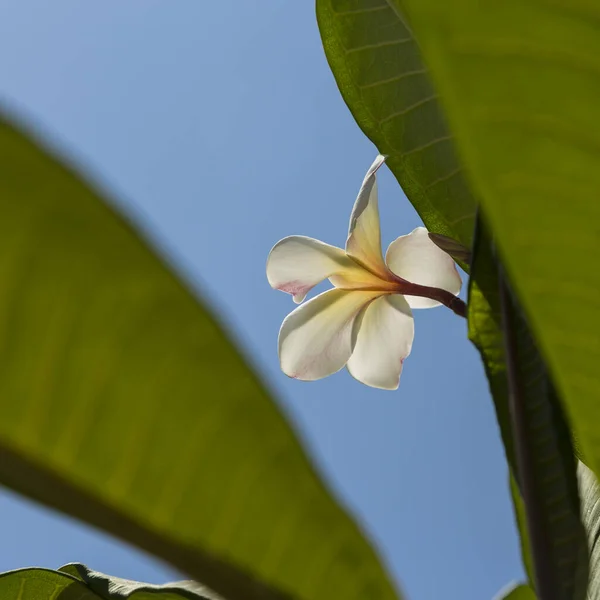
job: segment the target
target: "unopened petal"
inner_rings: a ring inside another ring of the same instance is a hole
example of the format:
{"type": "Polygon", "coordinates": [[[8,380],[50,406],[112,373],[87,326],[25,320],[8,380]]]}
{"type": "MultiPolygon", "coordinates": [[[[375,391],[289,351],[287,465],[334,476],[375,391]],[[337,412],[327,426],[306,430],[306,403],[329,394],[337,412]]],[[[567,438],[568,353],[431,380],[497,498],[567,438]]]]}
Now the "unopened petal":
{"type": "Polygon", "coordinates": [[[386,159],[379,155],[367,173],[355,202],[351,216],[348,237],[346,244],[346,253],[378,275],[385,277],[387,270],[382,255],[378,203],[376,172],[386,159]]]}
{"type": "MultiPolygon", "coordinates": [[[[386,262],[389,268],[398,276],[412,283],[444,289],[456,295],[460,292],[462,281],[453,259],[429,239],[427,230],[423,227],[418,227],[409,234],[398,238],[390,244],[386,254],[386,262]]],[[[439,302],[427,298],[407,295],[406,298],[412,308],[427,308],[438,306],[439,302]]]]}
{"type": "Polygon", "coordinates": [[[377,292],[356,291],[333,289],[319,295],[297,308],[284,321],[279,332],[279,356],[282,371],[288,376],[307,381],[317,380],[339,371],[345,365],[352,353],[354,342],[352,333],[354,322],[362,308],[378,296],[377,292]]]}
{"type": "Polygon", "coordinates": [[[343,250],[312,238],[301,236],[290,236],[277,243],[271,251],[267,260],[267,276],[269,283],[273,288],[283,291],[292,295],[295,302],[300,303],[314,286],[330,276],[339,275],[351,282],[365,271],[347,256],[343,250]]]}
{"type": "Polygon", "coordinates": [[[368,306],[355,325],[355,348],[347,364],[348,370],[355,379],[369,386],[382,389],[393,390],[398,388],[404,360],[410,353],[414,336],[414,323],[411,309],[402,295],[385,295],[375,300],[368,306]]]}

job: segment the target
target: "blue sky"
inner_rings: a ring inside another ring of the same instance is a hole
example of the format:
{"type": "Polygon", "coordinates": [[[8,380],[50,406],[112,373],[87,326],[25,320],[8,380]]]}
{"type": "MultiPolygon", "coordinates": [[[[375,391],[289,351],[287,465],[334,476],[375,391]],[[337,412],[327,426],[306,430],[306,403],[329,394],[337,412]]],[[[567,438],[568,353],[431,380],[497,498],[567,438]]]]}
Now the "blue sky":
{"type": "MultiPolygon", "coordinates": [[[[411,600],[486,600],[508,582],[523,577],[507,486],[507,471],[487,386],[477,354],[466,339],[466,323],[444,308],[417,312],[415,342],[397,393],[365,388],[344,372],[311,385],[287,379],[278,368],[275,339],[282,319],[294,307],[289,297],[268,288],[263,267],[271,245],[288,234],[309,235],[340,246],[344,241],[350,211],[363,176],[377,152],[357,127],[339,95],[320,45],[313,3],[278,0],[215,2],[199,0],[104,0],[100,2],[29,0],[4,0],[0,4],[0,100],[36,122],[62,151],[73,156],[121,200],[124,211],[131,215],[228,323],[250,359],[278,393],[281,406],[300,430],[309,451],[341,501],[349,508],[384,556],[392,574],[411,600]]],[[[145,555],[91,529],[0,490],[0,510],[4,532],[0,546],[0,571],[31,565],[54,567],[69,561],[84,561],[92,568],[127,578],[158,582],[180,577],[145,555]]],[[[384,246],[421,223],[388,170],[381,169],[380,200],[384,246]]]]}

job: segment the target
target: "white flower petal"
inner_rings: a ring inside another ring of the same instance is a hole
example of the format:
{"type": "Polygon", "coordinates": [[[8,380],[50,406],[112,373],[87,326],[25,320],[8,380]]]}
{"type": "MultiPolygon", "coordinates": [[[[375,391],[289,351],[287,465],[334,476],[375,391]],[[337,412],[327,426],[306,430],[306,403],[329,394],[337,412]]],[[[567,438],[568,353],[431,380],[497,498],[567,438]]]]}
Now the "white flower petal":
{"type": "MultiPolygon", "coordinates": [[[[418,227],[409,234],[398,238],[390,244],[386,254],[386,262],[389,268],[398,276],[410,282],[422,285],[444,289],[457,296],[460,291],[462,282],[453,259],[430,240],[427,231],[424,227],[418,227]]],[[[406,295],[406,299],[412,308],[428,308],[438,306],[439,302],[426,298],[406,295]]]]}
{"type": "Polygon", "coordinates": [[[306,381],[317,380],[339,371],[346,363],[352,353],[354,343],[352,333],[354,321],[363,307],[380,294],[376,292],[356,291],[333,289],[319,295],[297,308],[284,320],[279,333],[279,356],[282,371],[288,376],[306,381]]]}
{"type": "Polygon", "coordinates": [[[356,341],[354,350],[347,364],[348,369],[352,376],[366,385],[382,389],[393,390],[398,388],[404,360],[410,353],[414,336],[414,322],[411,309],[402,295],[386,295],[377,299],[370,304],[355,323],[355,333],[356,341]]]}
{"type": "Polygon", "coordinates": [[[271,251],[267,260],[267,276],[269,283],[273,288],[283,291],[292,295],[295,302],[300,303],[314,286],[332,275],[338,275],[349,281],[362,277],[365,270],[347,256],[343,250],[312,238],[301,236],[290,236],[277,243],[271,251]]]}
{"type": "Polygon", "coordinates": [[[387,272],[381,250],[381,241],[379,217],[376,172],[386,159],[379,155],[367,173],[355,202],[351,216],[346,247],[347,254],[379,275],[385,277],[387,272]]]}

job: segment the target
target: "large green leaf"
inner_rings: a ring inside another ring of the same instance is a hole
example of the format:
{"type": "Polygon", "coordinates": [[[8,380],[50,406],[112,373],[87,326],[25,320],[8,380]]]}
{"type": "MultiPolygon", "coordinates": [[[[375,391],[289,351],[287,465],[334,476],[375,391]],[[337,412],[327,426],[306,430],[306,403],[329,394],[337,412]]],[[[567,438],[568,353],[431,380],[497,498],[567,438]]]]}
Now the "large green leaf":
{"type": "Polygon", "coordinates": [[[317,16],[325,53],[342,95],[358,124],[382,153],[388,156],[387,163],[430,231],[450,236],[470,246],[474,225],[475,202],[465,181],[452,139],[439,106],[436,94],[409,27],[398,10],[394,10],[386,0],[316,0],[317,16]]]}
{"type": "Polygon", "coordinates": [[[490,220],[506,266],[566,404],[582,449],[596,473],[600,473],[600,342],[600,270],[596,264],[600,251],[600,203],[597,198],[600,188],[600,121],[597,114],[600,101],[600,7],[596,1],[575,0],[571,2],[508,0],[501,2],[474,0],[402,0],[431,73],[469,175],[490,220]]]}
{"type": "Polygon", "coordinates": [[[386,600],[398,597],[372,549],[351,520],[332,499],[307,460],[299,444],[267,392],[209,312],[126,223],[83,180],[5,121],[0,121],[0,435],[0,481],[17,490],[130,541],[168,561],[231,600],[368,598],[386,600]]]}
{"type": "MultiPolygon", "coordinates": [[[[422,194],[430,182],[439,180],[437,173],[448,166],[447,157],[438,156],[423,169],[423,162],[416,168],[413,160],[414,132],[430,138],[433,145],[423,145],[427,152],[437,146],[450,147],[452,136],[442,117],[435,93],[406,20],[402,15],[400,0],[316,0],[320,27],[327,56],[341,92],[358,123],[383,154],[392,155],[389,163],[408,196],[431,230],[440,231],[455,219],[470,196],[461,174],[458,162],[452,152],[455,176],[461,179],[460,193],[446,189],[446,203],[422,194]]],[[[565,558],[580,556],[568,565],[560,580],[575,583],[583,577],[576,566],[581,560],[583,537],[579,519],[572,460],[572,448],[551,381],[544,376],[540,385],[536,385],[538,376],[545,368],[526,323],[522,318],[520,308],[512,306],[518,314],[521,349],[525,356],[533,355],[533,363],[524,362],[523,378],[532,385],[528,391],[530,400],[546,398],[545,432],[552,434],[555,444],[551,461],[544,465],[544,469],[558,469],[568,490],[562,495],[569,518],[553,534],[559,541],[567,531],[573,535],[574,548],[563,547],[565,558]],[[567,440],[567,447],[560,445],[567,440]]],[[[503,343],[498,321],[487,295],[496,293],[493,286],[484,290],[473,280],[470,292],[470,335],[481,350],[495,401],[499,422],[509,461],[515,471],[515,460],[508,408],[503,343]]],[[[470,71],[468,85],[447,79],[447,85],[462,86],[461,110],[466,113],[472,110],[467,94],[473,85],[483,85],[478,71],[470,71]]],[[[474,220],[468,217],[460,221],[463,232],[455,230],[450,235],[463,241],[469,240],[474,220]]],[[[513,486],[517,514],[523,525],[522,502],[517,487],[513,486]]],[[[488,21],[492,21],[499,7],[478,3],[481,12],[488,11],[488,21]]],[[[430,5],[450,14],[454,9],[453,3],[446,3],[443,8],[431,0],[430,5]]],[[[486,82],[496,76],[493,68],[487,68],[481,60],[481,69],[486,70],[486,82]]],[[[480,140],[487,134],[487,145],[493,150],[494,136],[478,131],[480,140]]],[[[511,94],[511,83],[505,80],[502,84],[505,98],[511,94]]],[[[444,29],[447,23],[440,17],[437,24],[440,31],[449,37],[444,29]]],[[[528,563],[527,535],[523,535],[525,563],[528,563]]],[[[529,29],[537,27],[532,22],[520,31],[526,39],[529,29]]],[[[466,15],[476,2],[462,2],[466,15]]],[[[502,8],[506,20],[514,18],[511,9],[502,8]]],[[[529,249],[525,231],[519,240],[529,249]]],[[[488,274],[497,282],[497,274],[493,268],[488,274]]],[[[526,200],[520,195],[514,201],[523,205],[526,200]]],[[[496,52],[501,55],[501,38],[496,52]]],[[[481,45],[485,45],[484,37],[480,36],[481,45]]],[[[550,284],[542,292],[547,294],[550,284]]],[[[423,28],[429,25],[423,20],[423,28]]]]}
{"type": "Polygon", "coordinates": [[[21,569],[0,574],[0,597],[4,600],[176,600],[223,600],[196,582],[185,581],[162,585],[156,585],[141,583],[108,576],[101,573],[92,571],[83,565],[75,564],[62,567],[59,571],[37,568],[21,569]]]}
{"type": "Polygon", "coordinates": [[[588,574],[587,538],[580,516],[580,501],[577,486],[577,464],[569,430],[552,381],[532,337],[526,320],[511,294],[506,295],[506,308],[502,310],[499,272],[491,241],[484,227],[480,224],[475,238],[469,297],[469,335],[480,351],[486,369],[507,454],[517,486],[511,486],[521,536],[524,562],[532,580],[532,565],[530,560],[528,531],[537,539],[538,565],[553,580],[552,587],[556,596],[568,600],[585,598],[588,574]],[[513,333],[509,336],[515,373],[512,393],[518,394],[519,403],[510,410],[508,399],[508,369],[504,340],[507,324],[513,333]],[[527,499],[528,514],[522,509],[521,494],[527,499]],[[519,406],[523,407],[518,423],[513,420],[519,406]]]}
{"type": "MultiPolygon", "coordinates": [[[[317,14],[326,55],[342,94],[359,125],[383,153],[389,155],[388,162],[407,195],[430,229],[437,231],[450,230],[454,238],[469,244],[474,227],[473,201],[453,148],[453,141],[441,112],[434,89],[410,29],[402,15],[399,4],[382,0],[317,0],[317,14]],[[444,177],[445,173],[453,173],[449,180],[444,177]],[[415,146],[422,148],[417,153],[412,151],[415,146]]],[[[502,334],[500,330],[497,288],[498,276],[494,258],[479,248],[477,281],[471,280],[470,290],[469,331],[483,358],[511,471],[517,473],[512,429],[508,407],[508,391],[502,334]]],[[[575,593],[581,595],[581,581],[585,579],[585,536],[580,524],[574,466],[567,430],[565,447],[553,446],[554,460],[549,462],[547,456],[537,456],[544,471],[558,470],[562,477],[553,486],[569,485],[569,491],[546,517],[554,541],[560,540],[559,551],[553,557],[556,574],[567,590],[578,589],[575,593]],[[569,517],[554,525],[553,517],[564,512],[569,517]],[[571,536],[572,544],[563,544],[565,535],[571,536]]],[[[518,487],[511,475],[515,511],[521,530],[524,563],[531,576],[529,543],[524,521],[523,504],[518,487]]],[[[528,399],[533,405],[538,401],[545,402],[546,416],[557,415],[545,389],[532,389],[528,399]]],[[[538,437],[550,433],[554,442],[564,441],[552,431],[553,423],[546,422],[546,428],[539,431],[538,437]]],[[[531,359],[531,338],[525,325],[524,351],[531,359]]],[[[540,369],[544,364],[535,350],[535,366],[540,369]]],[[[555,489],[550,486],[541,492],[554,495],[555,489]]],[[[536,374],[524,373],[525,378],[533,379],[536,374]]],[[[559,414],[559,426],[565,424],[559,414]]]]}

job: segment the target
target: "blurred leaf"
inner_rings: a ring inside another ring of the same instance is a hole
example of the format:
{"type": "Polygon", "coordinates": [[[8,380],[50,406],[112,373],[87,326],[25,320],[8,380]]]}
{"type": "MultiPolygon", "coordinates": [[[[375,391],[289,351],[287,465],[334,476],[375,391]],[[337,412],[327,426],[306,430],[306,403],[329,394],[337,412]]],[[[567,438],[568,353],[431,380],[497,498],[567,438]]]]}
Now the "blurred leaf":
{"type": "MultiPolygon", "coordinates": [[[[577,465],[569,431],[556,391],[518,305],[513,298],[508,309],[514,332],[514,358],[517,364],[517,383],[521,399],[525,408],[523,443],[532,459],[533,471],[530,476],[534,486],[530,509],[536,512],[546,554],[550,563],[548,570],[555,579],[555,588],[565,600],[584,599],[588,576],[587,565],[588,561],[586,533],[580,519],[580,503],[577,486],[577,465]]],[[[507,369],[501,320],[498,268],[490,240],[483,227],[478,227],[475,241],[469,299],[469,336],[478,348],[485,365],[507,454],[517,485],[512,487],[517,520],[521,533],[523,558],[531,579],[532,564],[529,552],[529,537],[519,489],[522,493],[520,467],[508,401],[507,369]]]]}
{"type": "Polygon", "coordinates": [[[529,585],[521,584],[514,587],[507,591],[503,591],[493,600],[536,600],[535,594],[529,585]]]}
{"type": "Polygon", "coordinates": [[[448,3],[435,0],[402,0],[402,5],[406,10],[421,47],[471,181],[482,202],[510,276],[562,396],[583,451],[596,472],[600,474],[600,295],[600,270],[596,264],[600,251],[600,203],[597,198],[600,187],[600,120],[597,115],[600,102],[600,12],[597,2],[578,0],[569,3],[550,0],[545,2],[457,0],[448,3]]]}
{"type": "Polygon", "coordinates": [[[370,598],[384,600],[398,598],[378,559],[358,529],[329,495],[268,393],[210,313],[124,220],[102,201],[100,194],[16,129],[0,119],[0,481],[18,491],[112,533],[164,559],[231,600],[370,598]]]}
{"type": "Polygon", "coordinates": [[[455,152],[454,144],[437,101],[436,94],[409,27],[398,9],[392,8],[386,0],[316,0],[317,16],[324,49],[342,96],[360,127],[382,153],[388,157],[386,162],[430,231],[448,236],[470,247],[473,233],[475,201],[463,176],[462,166],[455,152]]]}
{"type": "Polygon", "coordinates": [[[59,572],[40,568],[21,569],[0,574],[0,597],[4,600],[124,600],[128,599],[135,600],[224,600],[207,591],[202,585],[189,581],[185,581],[162,585],[152,585],[111,577],[89,570],[83,564],[65,566],[59,572]]]}

